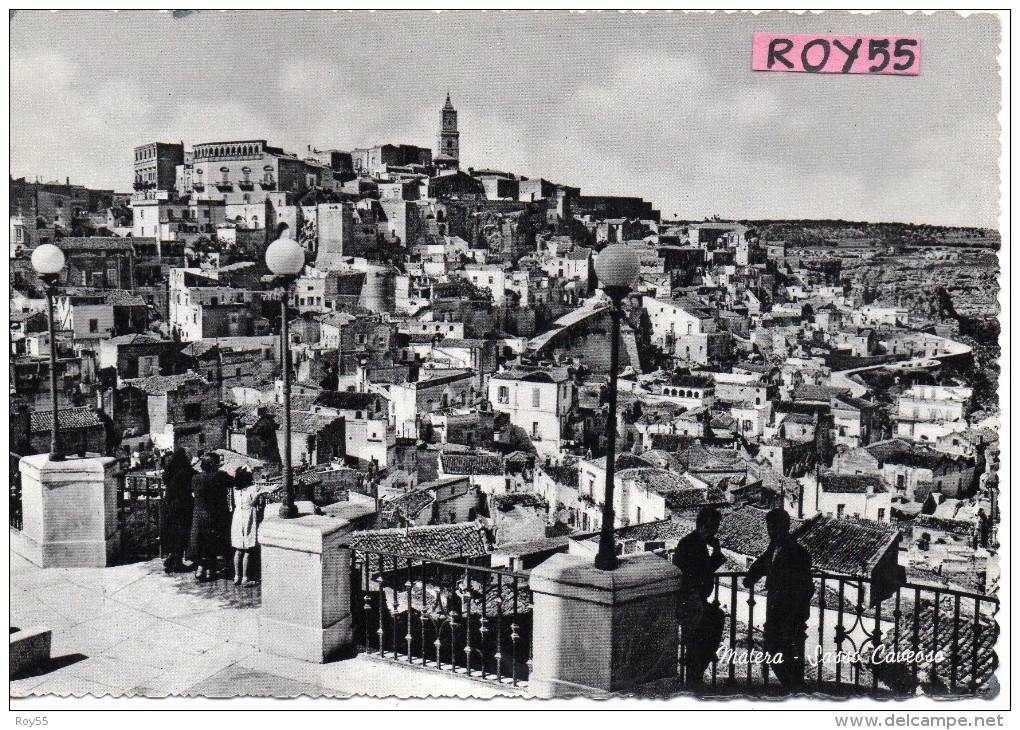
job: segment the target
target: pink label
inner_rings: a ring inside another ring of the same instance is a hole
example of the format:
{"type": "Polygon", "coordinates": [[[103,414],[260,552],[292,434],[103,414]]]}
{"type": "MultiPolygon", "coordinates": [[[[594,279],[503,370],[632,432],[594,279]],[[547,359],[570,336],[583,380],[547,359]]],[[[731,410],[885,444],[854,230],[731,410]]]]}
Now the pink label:
{"type": "Polygon", "coordinates": [[[752,69],[758,71],[851,74],[918,75],[920,68],[920,38],[891,36],[848,36],[801,34],[760,34],[754,34],[752,50],[752,69]]]}

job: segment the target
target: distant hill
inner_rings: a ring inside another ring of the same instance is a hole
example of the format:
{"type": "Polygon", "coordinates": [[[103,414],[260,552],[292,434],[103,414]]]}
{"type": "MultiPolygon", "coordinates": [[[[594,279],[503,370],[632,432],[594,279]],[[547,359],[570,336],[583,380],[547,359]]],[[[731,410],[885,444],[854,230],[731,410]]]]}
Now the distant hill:
{"type": "Polygon", "coordinates": [[[740,222],[752,228],[768,240],[785,240],[792,246],[841,245],[880,245],[943,246],[984,248],[997,250],[1001,244],[1001,238],[998,231],[980,228],[935,226],[927,224],[893,223],[874,223],[837,220],[745,220],[740,222]]]}

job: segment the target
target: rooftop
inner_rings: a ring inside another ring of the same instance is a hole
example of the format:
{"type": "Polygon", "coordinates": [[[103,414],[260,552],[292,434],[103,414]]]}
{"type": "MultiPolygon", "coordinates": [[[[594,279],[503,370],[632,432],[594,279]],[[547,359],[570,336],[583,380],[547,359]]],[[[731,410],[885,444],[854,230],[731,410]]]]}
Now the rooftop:
{"type": "MultiPolygon", "coordinates": [[[[60,409],[58,413],[58,420],[60,429],[76,429],[102,427],[103,423],[90,406],[60,409]]],[[[32,433],[42,433],[50,430],[52,426],[52,414],[50,409],[32,412],[30,416],[30,427],[32,433]]]]}
{"type": "Polygon", "coordinates": [[[126,379],[122,381],[123,386],[135,387],[145,392],[149,395],[164,395],[184,385],[198,382],[209,386],[207,379],[196,373],[187,373],[179,375],[155,375],[142,378],[126,379]]]}
{"type": "Polygon", "coordinates": [[[434,560],[447,560],[476,557],[488,554],[490,545],[489,537],[479,523],[472,522],[458,524],[386,529],[351,533],[345,543],[350,547],[357,549],[392,553],[434,560]]]}
{"type": "Polygon", "coordinates": [[[821,475],[819,481],[822,491],[829,493],[851,494],[880,493],[884,493],[888,491],[884,481],[880,476],[864,474],[838,474],[829,473],[821,475]]]}
{"type": "Polygon", "coordinates": [[[860,576],[867,576],[875,565],[900,536],[899,531],[889,525],[864,519],[841,519],[819,515],[804,523],[794,534],[795,539],[811,553],[815,569],[860,576]]]}

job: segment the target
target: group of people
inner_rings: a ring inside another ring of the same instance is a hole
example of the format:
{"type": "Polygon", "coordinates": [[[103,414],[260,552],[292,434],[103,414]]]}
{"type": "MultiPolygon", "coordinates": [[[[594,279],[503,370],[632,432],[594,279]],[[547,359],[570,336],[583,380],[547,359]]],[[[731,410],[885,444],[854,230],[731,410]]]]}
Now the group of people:
{"type": "MultiPolygon", "coordinates": [[[[766,579],[767,598],[764,631],[764,651],[773,659],[767,664],[783,688],[792,691],[802,687],[804,680],[807,624],[810,614],[810,602],[815,590],[811,556],[790,534],[791,518],[785,510],[778,508],[767,512],[765,520],[770,542],[765,552],[751,564],[743,581],[744,586],[750,589],[762,578],[766,579]]],[[[673,556],[673,563],[681,572],[679,617],[686,683],[695,688],[704,683],[704,673],[716,655],[722,638],[725,616],[721,608],[710,600],[714,587],[714,573],[725,562],[717,535],[722,520],[721,513],[713,507],[703,507],[698,515],[695,530],[679,542],[673,556]]]]}
{"type": "Polygon", "coordinates": [[[221,458],[214,452],[206,452],[199,458],[197,472],[185,448],[179,446],[167,460],[163,469],[164,494],[161,507],[160,532],[165,568],[168,574],[193,568],[197,581],[208,581],[217,577],[219,559],[233,551],[233,579],[235,584],[254,585],[251,558],[258,544],[258,528],[264,507],[263,490],[254,484],[251,471],[240,467],[232,477],[221,469],[221,458]]]}

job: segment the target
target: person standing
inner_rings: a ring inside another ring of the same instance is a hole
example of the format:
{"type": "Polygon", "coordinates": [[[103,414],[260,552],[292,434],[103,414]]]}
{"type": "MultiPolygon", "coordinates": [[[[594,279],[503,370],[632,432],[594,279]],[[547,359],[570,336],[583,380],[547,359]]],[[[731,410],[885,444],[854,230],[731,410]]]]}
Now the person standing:
{"type": "Polygon", "coordinates": [[[776,508],[766,514],[766,526],[770,540],[768,548],[750,567],[744,581],[745,587],[750,588],[762,577],[766,578],[767,599],[764,632],[764,649],[772,658],[770,667],[784,689],[794,690],[804,685],[806,631],[810,610],[810,602],[815,589],[812,577],[812,562],[810,553],[790,535],[791,518],[782,508],[776,508]]]}
{"type": "Polygon", "coordinates": [[[704,684],[704,672],[710,664],[721,639],[725,619],[722,610],[708,601],[714,588],[714,573],[725,561],[717,537],[718,530],[721,523],[721,513],[715,507],[703,507],[698,513],[695,530],[680,540],[673,555],[673,564],[681,571],[680,594],[678,611],[681,631],[681,645],[684,651],[684,682],[692,687],[704,684]]]}
{"type": "Polygon", "coordinates": [[[164,557],[164,567],[167,574],[171,574],[184,567],[183,559],[187,547],[192,520],[194,502],[192,492],[192,483],[195,472],[191,465],[187,451],[182,447],[178,447],[167,459],[162,474],[164,492],[160,506],[160,542],[164,557]]]}
{"type": "Polygon", "coordinates": [[[196,579],[203,581],[215,577],[218,556],[225,553],[227,531],[230,523],[229,498],[231,479],[227,474],[219,470],[219,456],[212,452],[207,452],[200,460],[200,473],[193,478],[194,508],[189,553],[196,566],[196,579]]]}
{"type": "Polygon", "coordinates": [[[234,584],[254,585],[251,577],[250,562],[251,556],[258,545],[257,531],[260,520],[262,490],[253,484],[252,474],[248,469],[241,467],[235,474],[234,488],[231,494],[233,505],[230,536],[231,545],[234,550],[234,584]]]}

